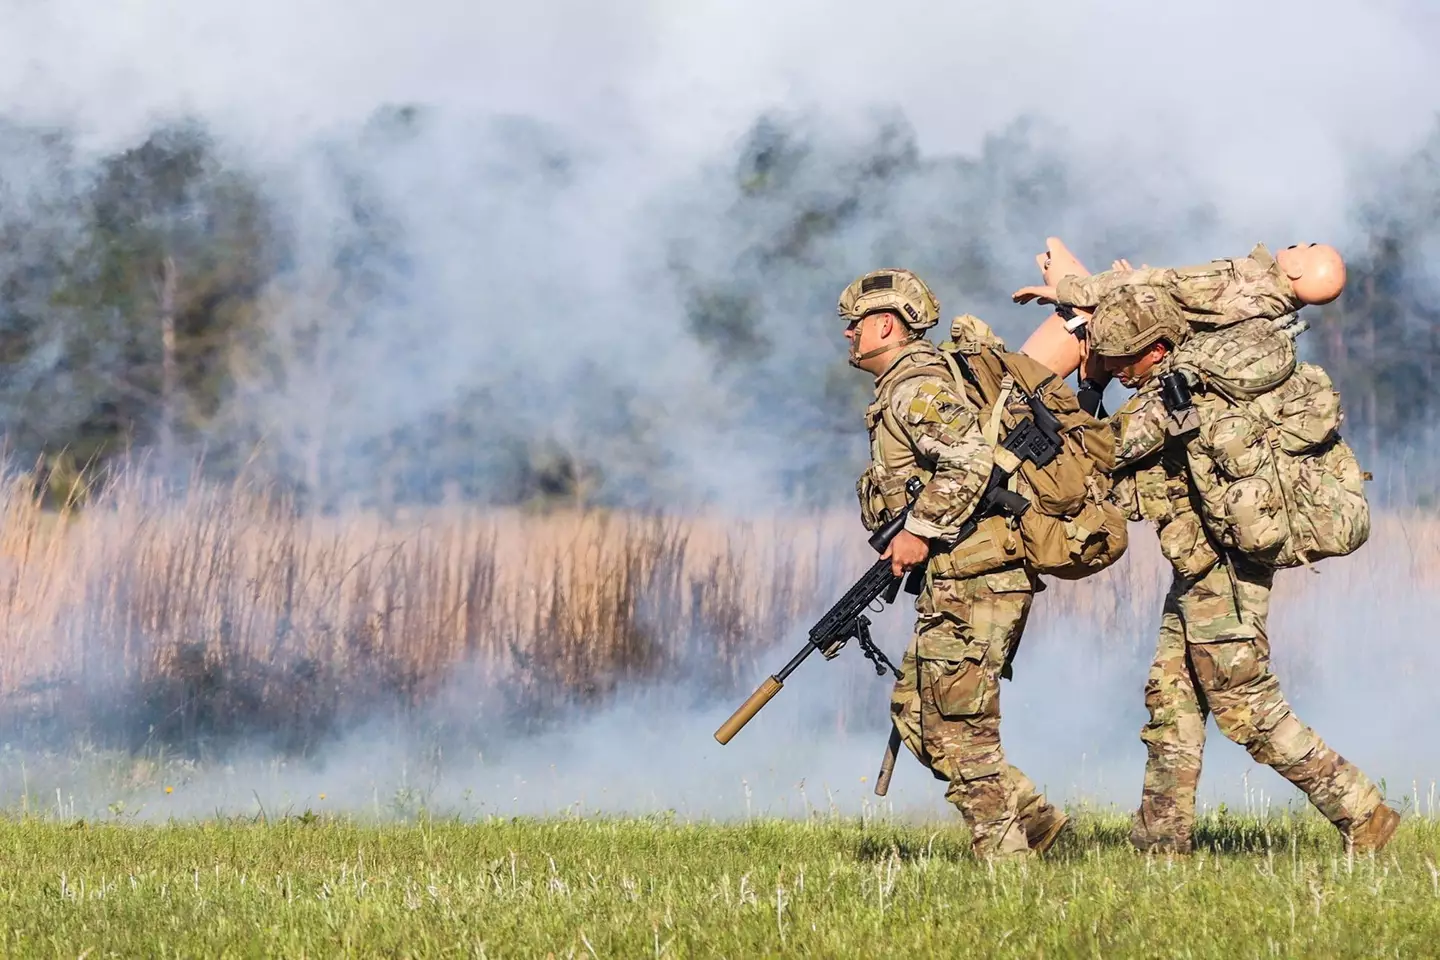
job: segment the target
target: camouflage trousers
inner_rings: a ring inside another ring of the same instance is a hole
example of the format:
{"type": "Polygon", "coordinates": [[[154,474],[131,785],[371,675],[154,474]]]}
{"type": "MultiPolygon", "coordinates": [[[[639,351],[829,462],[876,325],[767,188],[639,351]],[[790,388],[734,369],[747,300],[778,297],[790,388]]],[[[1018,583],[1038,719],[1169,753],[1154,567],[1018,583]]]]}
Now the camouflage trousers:
{"type": "Polygon", "coordinates": [[[1370,816],[1382,800],[1378,790],[1358,768],[1339,755],[1293,713],[1270,666],[1270,646],[1265,628],[1274,571],[1225,561],[1198,579],[1176,579],[1166,599],[1156,655],[1144,692],[1149,718],[1140,735],[1148,750],[1141,803],[1131,838],[1138,847],[1189,850],[1208,714],[1213,713],[1220,732],[1303,791],[1314,806],[1343,831],[1370,816]]]}
{"type": "Polygon", "coordinates": [[[903,675],[894,688],[891,701],[892,721],[909,751],[938,778],[949,783],[945,797],[957,807],[972,834],[972,847],[983,858],[1023,855],[1029,850],[1029,825],[1046,822],[1055,812],[1021,771],[1007,763],[1000,741],[1000,674],[1019,642],[1033,599],[1034,583],[1022,569],[963,580],[935,580],[917,601],[917,628],[901,664],[903,675]]]}

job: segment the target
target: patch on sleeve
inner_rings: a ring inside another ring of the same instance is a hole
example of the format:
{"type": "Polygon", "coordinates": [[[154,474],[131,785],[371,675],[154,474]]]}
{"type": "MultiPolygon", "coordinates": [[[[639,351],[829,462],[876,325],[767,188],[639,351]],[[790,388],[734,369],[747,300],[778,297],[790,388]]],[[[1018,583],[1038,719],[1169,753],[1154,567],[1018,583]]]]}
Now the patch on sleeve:
{"type": "Polygon", "coordinates": [[[929,422],[950,426],[960,419],[968,409],[964,402],[947,386],[938,380],[924,382],[918,389],[906,408],[904,416],[907,422],[914,424],[929,422]]]}

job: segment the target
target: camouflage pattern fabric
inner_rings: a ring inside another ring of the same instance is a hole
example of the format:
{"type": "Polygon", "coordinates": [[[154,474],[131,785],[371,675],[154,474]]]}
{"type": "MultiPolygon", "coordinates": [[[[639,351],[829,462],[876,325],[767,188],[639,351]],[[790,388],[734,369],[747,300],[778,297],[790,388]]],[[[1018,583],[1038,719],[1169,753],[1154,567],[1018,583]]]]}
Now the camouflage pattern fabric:
{"type": "Polygon", "coordinates": [[[1115,432],[1117,465],[1110,498],[1131,521],[1149,520],[1155,524],[1162,553],[1181,577],[1196,577],[1208,571],[1219,559],[1210,542],[1201,516],[1196,511],[1184,449],[1174,441],[1168,429],[1169,416],[1160,397],[1157,380],[1151,379],[1109,419],[1115,432]]]}
{"type": "Polygon", "coordinates": [[[1106,294],[1100,301],[1089,324],[1087,337],[1092,351],[1104,357],[1126,357],[1141,353],[1159,340],[1167,340],[1173,347],[1182,344],[1191,331],[1179,303],[1163,284],[1145,285],[1126,283],[1106,294]]]}
{"type": "Polygon", "coordinates": [[[1303,304],[1296,296],[1288,278],[1263,244],[1258,244],[1247,257],[1215,260],[1203,265],[1178,268],[1148,268],[1130,271],[1108,271],[1088,277],[1066,277],[1057,284],[1058,301],[1063,305],[1087,309],[1094,308],[1108,294],[1124,284],[1164,286],[1172,292],[1190,321],[1198,327],[1227,325],[1251,318],[1275,319],[1302,309],[1303,304]]]}
{"type": "Polygon", "coordinates": [[[1194,580],[1177,577],[1165,602],[1157,652],[1144,692],[1150,718],[1140,733],[1148,751],[1141,804],[1131,838],[1140,849],[1190,850],[1207,716],[1212,712],[1222,733],[1303,791],[1318,810],[1343,831],[1367,819],[1382,802],[1378,789],[1359,769],[1339,755],[1293,713],[1270,666],[1270,648],[1265,629],[1273,571],[1231,561],[1194,580]]]}
{"type": "Polygon", "coordinates": [[[1027,855],[1033,837],[1056,813],[1027,776],[1006,761],[1000,738],[1000,674],[1016,649],[1032,603],[1035,581],[1021,568],[963,580],[937,580],[918,598],[916,631],[902,662],[903,675],[892,693],[892,719],[906,746],[936,777],[949,783],[945,797],[958,808],[972,834],[972,848],[981,858],[1004,858],[1027,855]]]}
{"type": "Polygon", "coordinates": [[[927,484],[907,520],[906,529],[920,537],[955,544],[962,524],[973,512],[988,481],[993,463],[993,449],[981,430],[975,406],[952,383],[952,378],[937,348],[926,339],[903,348],[887,371],[876,382],[876,399],[867,411],[866,419],[871,438],[871,463],[858,487],[864,522],[872,530],[880,526],[882,509],[892,515],[905,505],[904,484],[911,476],[920,476],[927,484]]]}
{"type": "Polygon", "coordinates": [[[873,312],[889,310],[904,318],[904,323],[910,330],[918,332],[928,329],[939,322],[939,302],[929,287],[911,271],[898,268],[886,268],[871,272],[853,281],[842,293],[837,303],[837,316],[848,321],[855,321],[873,312]]]}
{"type": "Polygon", "coordinates": [[[1287,380],[1297,367],[1295,341],[1282,333],[1268,320],[1257,319],[1236,324],[1222,330],[1206,331],[1190,339],[1173,357],[1173,367],[1191,372],[1210,390],[1238,402],[1255,398],[1273,391],[1287,380]]]}
{"type": "MultiPolygon", "coordinates": [[[[1218,261],[1207,268],[1154,272],[1194,323],[1199,310],[1218,331],[1195,336],[1162,363],[1111,421],[1116,434],[1116,475],[1110,496],[1127,514],[1154,522],[1175,576],[1162,616],[1157,653],[1144,691],[1150,719],[1140,733],[1148,752],[1143,791],[1131,838],[1140,849],[1190,850],[1207,717],[1212,713],[1221,732],[1303,791],[1314,805],[1346,835],[1380,808],[1382,800],[1374,784],[1294,715],[1271,668],[1266,620],[1277,557],[1247,560],[1243,551],[1289,540],[1272,522],[1279,511],[1299,514],[1280,498],[1301,486],[1276,475],[1276,456],[1287,465],[1310,441],[1331,442],[1339,406],[1326,377],[1304,373],[1310,383],[1286,387],[1295,370],[1294,345],[1257,318],[1280,315],[1300,307],[1267,251],[1258,246],[1250,261],[1218,261]],[[1172,426],[1157,393],[1157,377],[1172,368],[1182,368],[1214,391],[1196,390],[1197,425],[1192,437],[1172,426]]],[[[1111,317],[1091,332],[1121,353],[1145,331],[1174,322],[1163,297],[1159,316],[1147,316],[1141,301],[1125,294],[1137,272],[1129,272],[1068,283],[1070,298],[1105,300],[1111,317]]],[[[1312,485],[1317,525],[1338,548],[1354,549],[1369,530],[1349,504],[1360,495],[1358,468],[1346,461],[1312,485]]]]}
{"type": "Polygon", "coordinates": [[[1115,474],[1122,474],[1129,468],[1162,450],[1169,436],[1166,426],[1169,416],[1162,399],[1158,380],[1152,378],[1138,389],[1134,395],[1109,418],[1115,441],[1115,474]]]}
{"type": "MultiPolygon", "coordinates": [[[[892,718],[908,749],[939,778],[950,784],[946,797],[956,805],[971,831],[973,848],[982,858],[1027,855],[1031,827],[1038,836],[1055,813],[1020,771],[1006,763],[1000,741],[999,681],[1022,633],[1037,583],[1015,556],[985,561],[971,577],[943,576],[942,557],[931,563],[926,587],[917,600],[917,630],[902,662],[903,675],[892,696],[892,718]]],[[[864,521],[871,530],[905,503],[904,483],[914,475],[927,482],[906,523],[907,531],[952,546],[988,482],[995,454],[979,423],[976,404],[955,381],[939,350],[927,340],[905,346],[876,384],[876,400],[867,412],[872,462],[858,486],[864,521]]]]}

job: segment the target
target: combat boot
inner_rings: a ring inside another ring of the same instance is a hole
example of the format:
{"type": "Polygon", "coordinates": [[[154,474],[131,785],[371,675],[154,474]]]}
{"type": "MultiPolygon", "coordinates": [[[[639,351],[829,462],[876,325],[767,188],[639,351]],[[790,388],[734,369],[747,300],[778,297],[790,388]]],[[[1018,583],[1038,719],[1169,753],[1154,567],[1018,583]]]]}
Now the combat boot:
{"type": "Polygon", "coordinates": [[[1392,838],[1401,820],[1400,815],[1382,802],[1371,816],[1357,826],[1352,826],[1345,835],[1346,851],[1361,854],[1381,851],[1392,838]]]}
{"type": "Polygon", "coordinates": [[[1032,851],[1042,855],[1050,849],[1069,823],[1071,819],[1057,807],[1049,806],[1045,812],[1035,817],[1026,826],[1027,840],[1032,851]]]}
{"type": "Polygon", "coordinates": [[[1193,851],[1193,840],[1188,836],[1182,840],[1172,836],[1152,836],[1137,825],[1131,829],[1130,840],[1133,847],[1141,853],[1176,856],[1189,856],[1193,851]]]}

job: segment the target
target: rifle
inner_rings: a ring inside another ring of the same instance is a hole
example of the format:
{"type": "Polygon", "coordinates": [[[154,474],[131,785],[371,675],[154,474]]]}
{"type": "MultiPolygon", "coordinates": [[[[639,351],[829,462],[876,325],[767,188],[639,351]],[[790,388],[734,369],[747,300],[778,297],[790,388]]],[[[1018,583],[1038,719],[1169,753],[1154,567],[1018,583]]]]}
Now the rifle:
{"type": "MultiPolygon", "coordinates": [[[[883,598],[886,603],[894,603],[903,579],[908,593],[918,594],[923,586],[924,566],[913,568],[906,577],[895,577],[890,560],[882,557],[876,561],[810,629],[806,644],[779,672],[767,678],[713,735],[720,744],[727,744],[739,730],[779,692],[788,676],[813,652],[856,639],[863,654],[874,663],[877,675],[883,676],[887,668],[899,680],[901,672],[870,639],[871,620],[863,614],[877,598],[883,598]]],[[[869,538],[869,545],[882,554],[895,536],[900,532],[923,485],[918,478],[911,478],[905,489],[912,501],[869,538]]]]}

